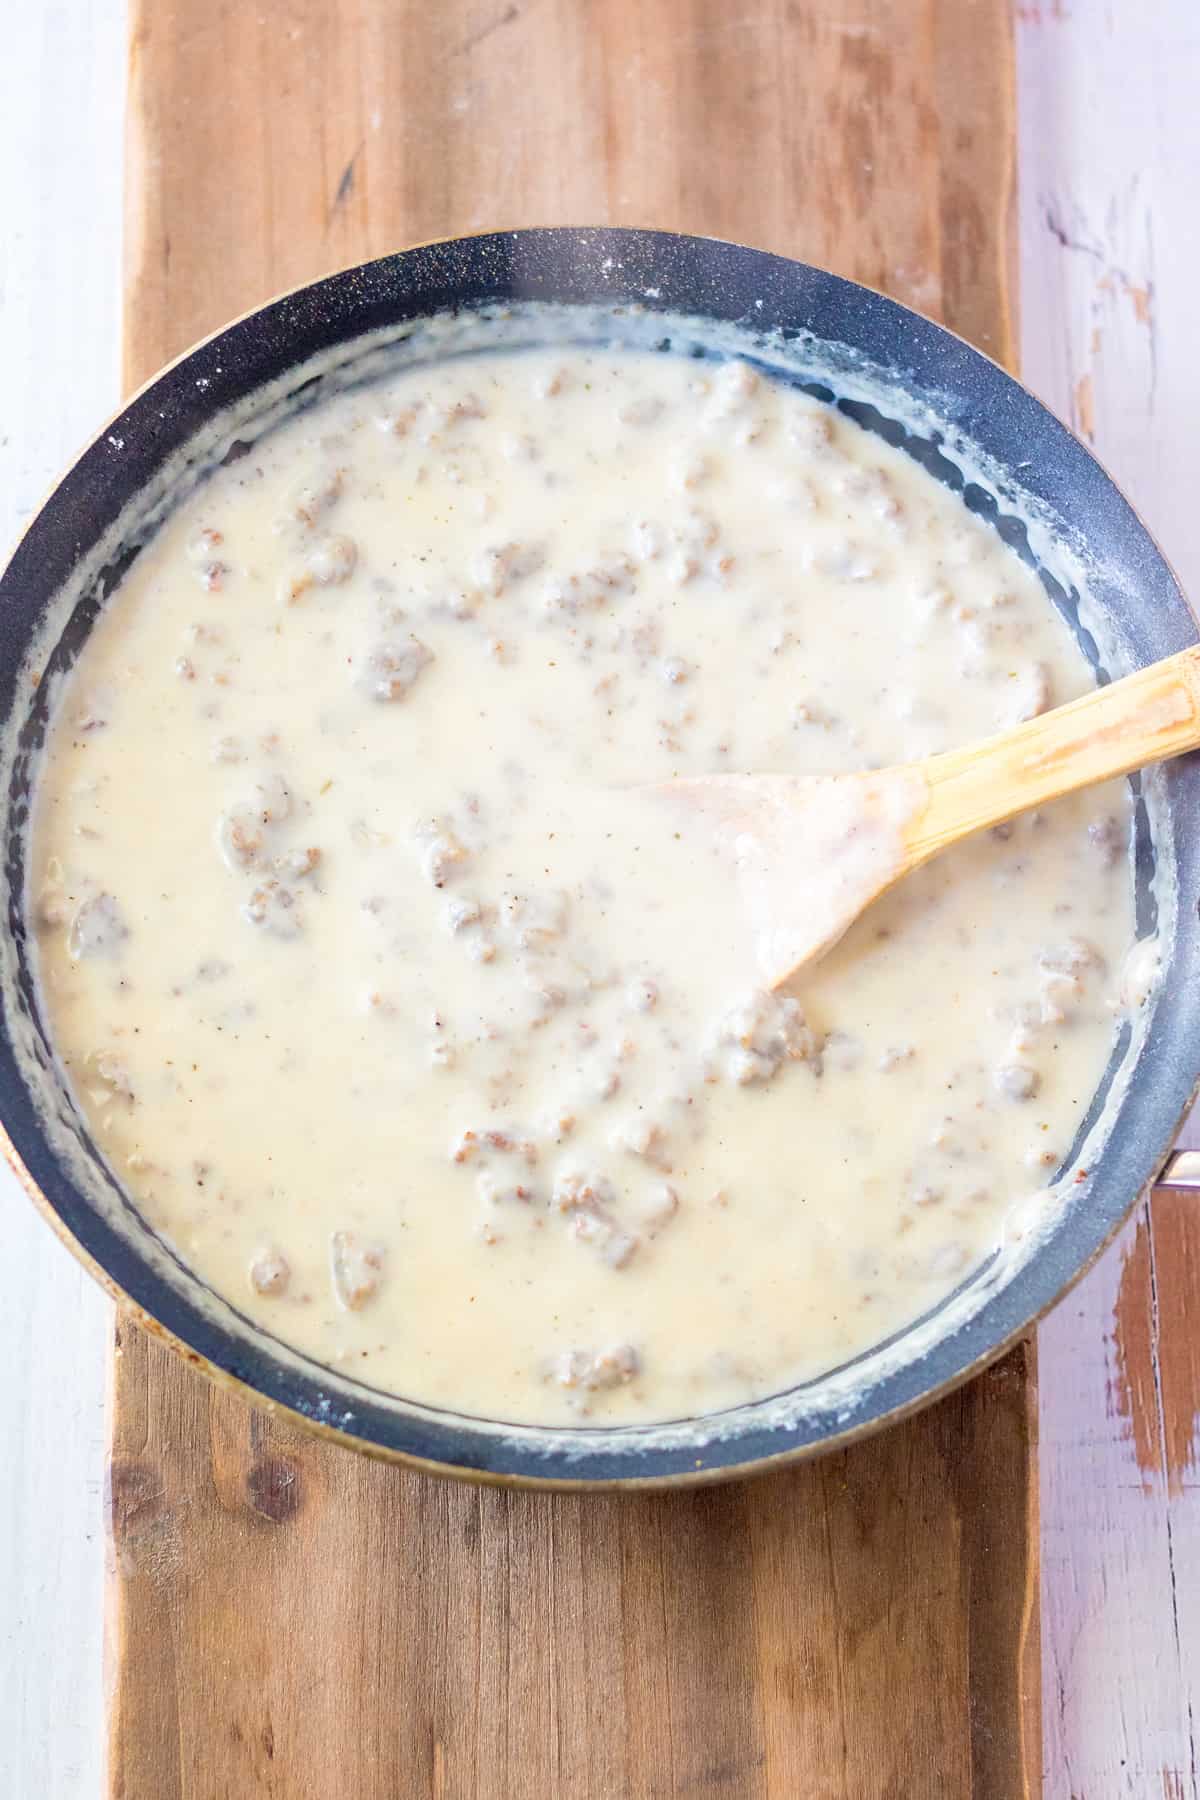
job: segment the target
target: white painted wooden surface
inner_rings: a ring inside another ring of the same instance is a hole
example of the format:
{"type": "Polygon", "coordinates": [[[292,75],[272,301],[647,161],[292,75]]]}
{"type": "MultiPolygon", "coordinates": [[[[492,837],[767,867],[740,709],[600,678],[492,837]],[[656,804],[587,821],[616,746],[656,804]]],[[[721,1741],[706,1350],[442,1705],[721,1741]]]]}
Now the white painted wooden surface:
{"type": "MultiPolygon", "coordinates": [[[[1039,395],[1088,438],[1155,532],[1191,595],[1200,601],[1200,510],[1195,497],[1200,381],[1195,292],[1200,273],[1200,108],[1200,9],[1193,0],[1024,0],[1018,6],[1023,375],[1039,395]]],[[[1123,1405],[1117,1306],[1122,1277],[1135,1250],[1136,1221],[1040,1332],[1044,1727],[1047,1800],[1117,1800],[1117,1796],[1196,1800],[1200,1698],[1200,1497],[1190,1452],[1183,1467],[1138,1460],[1128,1407],[1123,1405]]],[[[1146,1399],[1150,1412],[1164,1405],[1161,1386],[1146,1399]]]]}
{"type": "MultiPolygon", "coordinates": [[[[1200,9],[1194,0],[1018,0],[1023,348],[1026,379],[1053,407],[1085,430],[1157,532],[1191,591],[1200,596],[1200,508],[1193,497],[1200,384],[1192,285],[1200,275],[1200,109],[1200,9]]],[[[1127,1421],[1113,1406],[1113,1307],[1133,1236],[1129,1232],[1041,1331],[1042,1478],[1046,1800],[1200,1800],[1195,1742],[1200,1720],[1200,1493],[1188,1467],[1169,1494],[1166,1476],[1138,1467],[1127,1421]]],[[[19,1800],[91,1800],[102,1791],[101,1631],[103,1390],[108,1307],[0,1171],[0,1263],[10,1278],[0,1321],[0,1439],[8,1450],[0,1477],[0,1794],[19,1800]]],[[[60,468],[116,399],[124,0],[44,0],[10,11],[0,72],[0,544],[6,546],[60,468]]]]}
{"type": "MultiPolygon", "coordinates": [[[[108,1303],[35,1213],[6,1168],[0,1167],[0,1266],[6,1279],[0,1326],[0,1790],[6,1800],[93,1800],[102,1790],[102,1482],[108,1303]]],[[[5,8],[0,92],[0,558],[60,471],[112,407],[117,397],[121,150],[124,73],[124,0],[16,0],[5,8]]]]}

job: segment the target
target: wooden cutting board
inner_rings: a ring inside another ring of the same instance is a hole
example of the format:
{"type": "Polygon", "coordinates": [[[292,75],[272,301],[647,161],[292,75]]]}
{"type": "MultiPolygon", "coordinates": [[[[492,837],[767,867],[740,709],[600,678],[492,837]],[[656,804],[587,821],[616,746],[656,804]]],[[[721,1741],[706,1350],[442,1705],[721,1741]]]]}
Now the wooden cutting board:
{"type": "MultiPolygon", "coordinates": [[[[727,1488],[650,1497],[550,1496],[437,1483],[322,1445],[211,1387],[125,1322],[116,1331],[111,1454],[111,1794],[126,1800],[407,1800],[591,1800],[718,1793],[783,1800],[1003,1800],[1041,1792],[1032,1349],[1028,1346],[937,1408],[879,1438],[794,1472],[727,1488]]],[[[728,236],[832,266],[913,302],[1012,364],[1013,64],[1007,0],[268,0],[134,0],[132,8],[125,369],[131,387],[193,339],[280,289],[413,241],[500,224],[640,222],[728,236]]]]}

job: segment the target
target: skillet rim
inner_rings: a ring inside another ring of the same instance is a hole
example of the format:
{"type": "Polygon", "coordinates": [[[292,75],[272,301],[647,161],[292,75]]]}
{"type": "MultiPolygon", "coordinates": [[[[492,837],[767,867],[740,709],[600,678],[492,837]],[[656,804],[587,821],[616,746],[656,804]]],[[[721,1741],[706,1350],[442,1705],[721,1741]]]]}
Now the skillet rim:
{"type": "MultiPolygon", "coordinates": [[[[870,343],[841,330],[817,335],[856,345],[881,362],[880,342],[915,353],[943,391],[950,373],[965,377],[955,398],[974,393],[975,407],[954,424],[986,450],[992,445],[969,421],[1012,409],[1043,434],[1043,469],[1064,462],[1120,547],[1150,615],[1121,616],[1135,656],[1163,655],[1197,639],[1195,625],[1178,583],[1152,537],[1092,452],[991,357],[879,291],[802,263],[716,238],[621,228],[559,226],[440,239],[297,286],[205,337],[148,380],[80,454],[28,524],[0,580],[0,702],[6,717],[19,697],[14,680],[45,605],[146,477],[135,473],[148,459],[151,471],[214,415],[319,351],[407,317],[520,297],[610,303],[622,297],[610,273],[637,261],[654,295],[625,293],[626,302],[654,310],[797,328],[762,309],[761,288],[784,287],[773,299],[811,302],[801,324],[851,318],[870,343]],[[275,369],[225,380],[240,348],[272,354],[272,331],[294,331],[296,309],[306,315],[306,330],[331,334],[297,351],[275,369]],[[437,276],[441,260],[482,258],[491,288],[434,297],[421,282],[423,258],[437,276]],[[673,257],[683,262],[670,273],[692,283],[708,278],[720,298],[756,291],[760,310],[712,313],[661,280],[673,257]],[[576,283],[591,269],[589,292],[522,287],[544,255],[540,279],[562,280],[562,252],[576,283]],[[31,611],[25,590],[31,558],[38,566],[32,624],[14,626],[13,609],[31,611]],[[182,400],[164,446],[159,400],[182,400]],[[362,316],[364,290],[387,317],[362,316]],[[397,274],[417,277],[400,296],[391,282],[397,274]],[[598,251],[614,254],[598,287],[598,251]],[[97,524],[95,506],[105,498],[113,505],[97,524]]],[[[1146,1132],[1144,1098],[1117,1154],[1110,1139],[1089,1181],[1111,1191],[1101,1205],[1071,1206],[1042,1249],[969,1319],[919,1358],[877,1381],[849,1427],[832,1410],[680,1449],[641,1442],[655,1427],[626,1427],[621,1448],[579,1456],[580,1432],[562,1430],[562,1450],[521,1449],[523,1431],[544,1445],[548,1428],[485,1429],[465,1415],[399,1412],[374,1405],[366,1389],[352,1416],[371,1431],[339,1429],[312,1415],[322,1376],[300,1376],[214,1321],[155,1272],[74,1187],[41,1133],[7,1028],[0,1037],[0,1111],[14,1129],[0,1133],[0,1144],[44,1216],[95,1277],[151,1331],[216,1380],[320,1433],[392,1461],[476,1480],[582,1489],[692,1484],[758,1472],[844,1445],[932,1403],[998,1358],[1079,1279],[1114,1235],[1159,1167],[1200,1080],[1200,1001],[1188,1005],[1200,958],[1194,912],[1181,899],[1174,951],[1184,951],[1182,977],[1165,987],[1119,1112],[1125,1116],[1147,1057],[1163,1079],[1151,1087],[1154,1128],[1146,1132]]],[[[1165,820],[1170,826],[1182,894],[1196,892],[1197,832],[1178,829],[1200,813],[1200,762],[1189,759],[1166,770],[1165,820]]],[[[1018,464],[1018,485],[1046,499],[1018,464]]]]}

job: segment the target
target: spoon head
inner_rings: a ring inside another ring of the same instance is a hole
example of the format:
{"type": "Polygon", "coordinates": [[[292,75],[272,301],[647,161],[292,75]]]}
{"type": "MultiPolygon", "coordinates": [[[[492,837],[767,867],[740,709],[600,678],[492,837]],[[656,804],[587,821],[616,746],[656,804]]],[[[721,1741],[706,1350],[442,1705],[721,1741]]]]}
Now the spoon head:
{"type": "Polygon", "coordinates": [[[906,834],[927,803],[927,783],[916,769],[896,768],[882,771],[828,776],[736,775],[683,778],[658,785],[655,791],[676,808],[684,829],[703,831],[719,847],[734,869],[763,985],[774,988],[836,944],[863,910],[913,865],[906,834]]]}

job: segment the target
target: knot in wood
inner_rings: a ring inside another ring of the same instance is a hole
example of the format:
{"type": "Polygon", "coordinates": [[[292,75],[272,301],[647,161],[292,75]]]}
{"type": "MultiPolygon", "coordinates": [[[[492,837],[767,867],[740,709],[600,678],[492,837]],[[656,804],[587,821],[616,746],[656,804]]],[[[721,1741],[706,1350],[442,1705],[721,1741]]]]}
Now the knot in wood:
{"type": "Polygon", "coordinates": [[[246,1493],[249,1506],[261,1516],[275,1523],[285,1523],[295,1515],[301,1504],[302,1488],[299,1472],[285,1458],[265,1455],[252,1465],[246,1476],[246,1493]]]}

